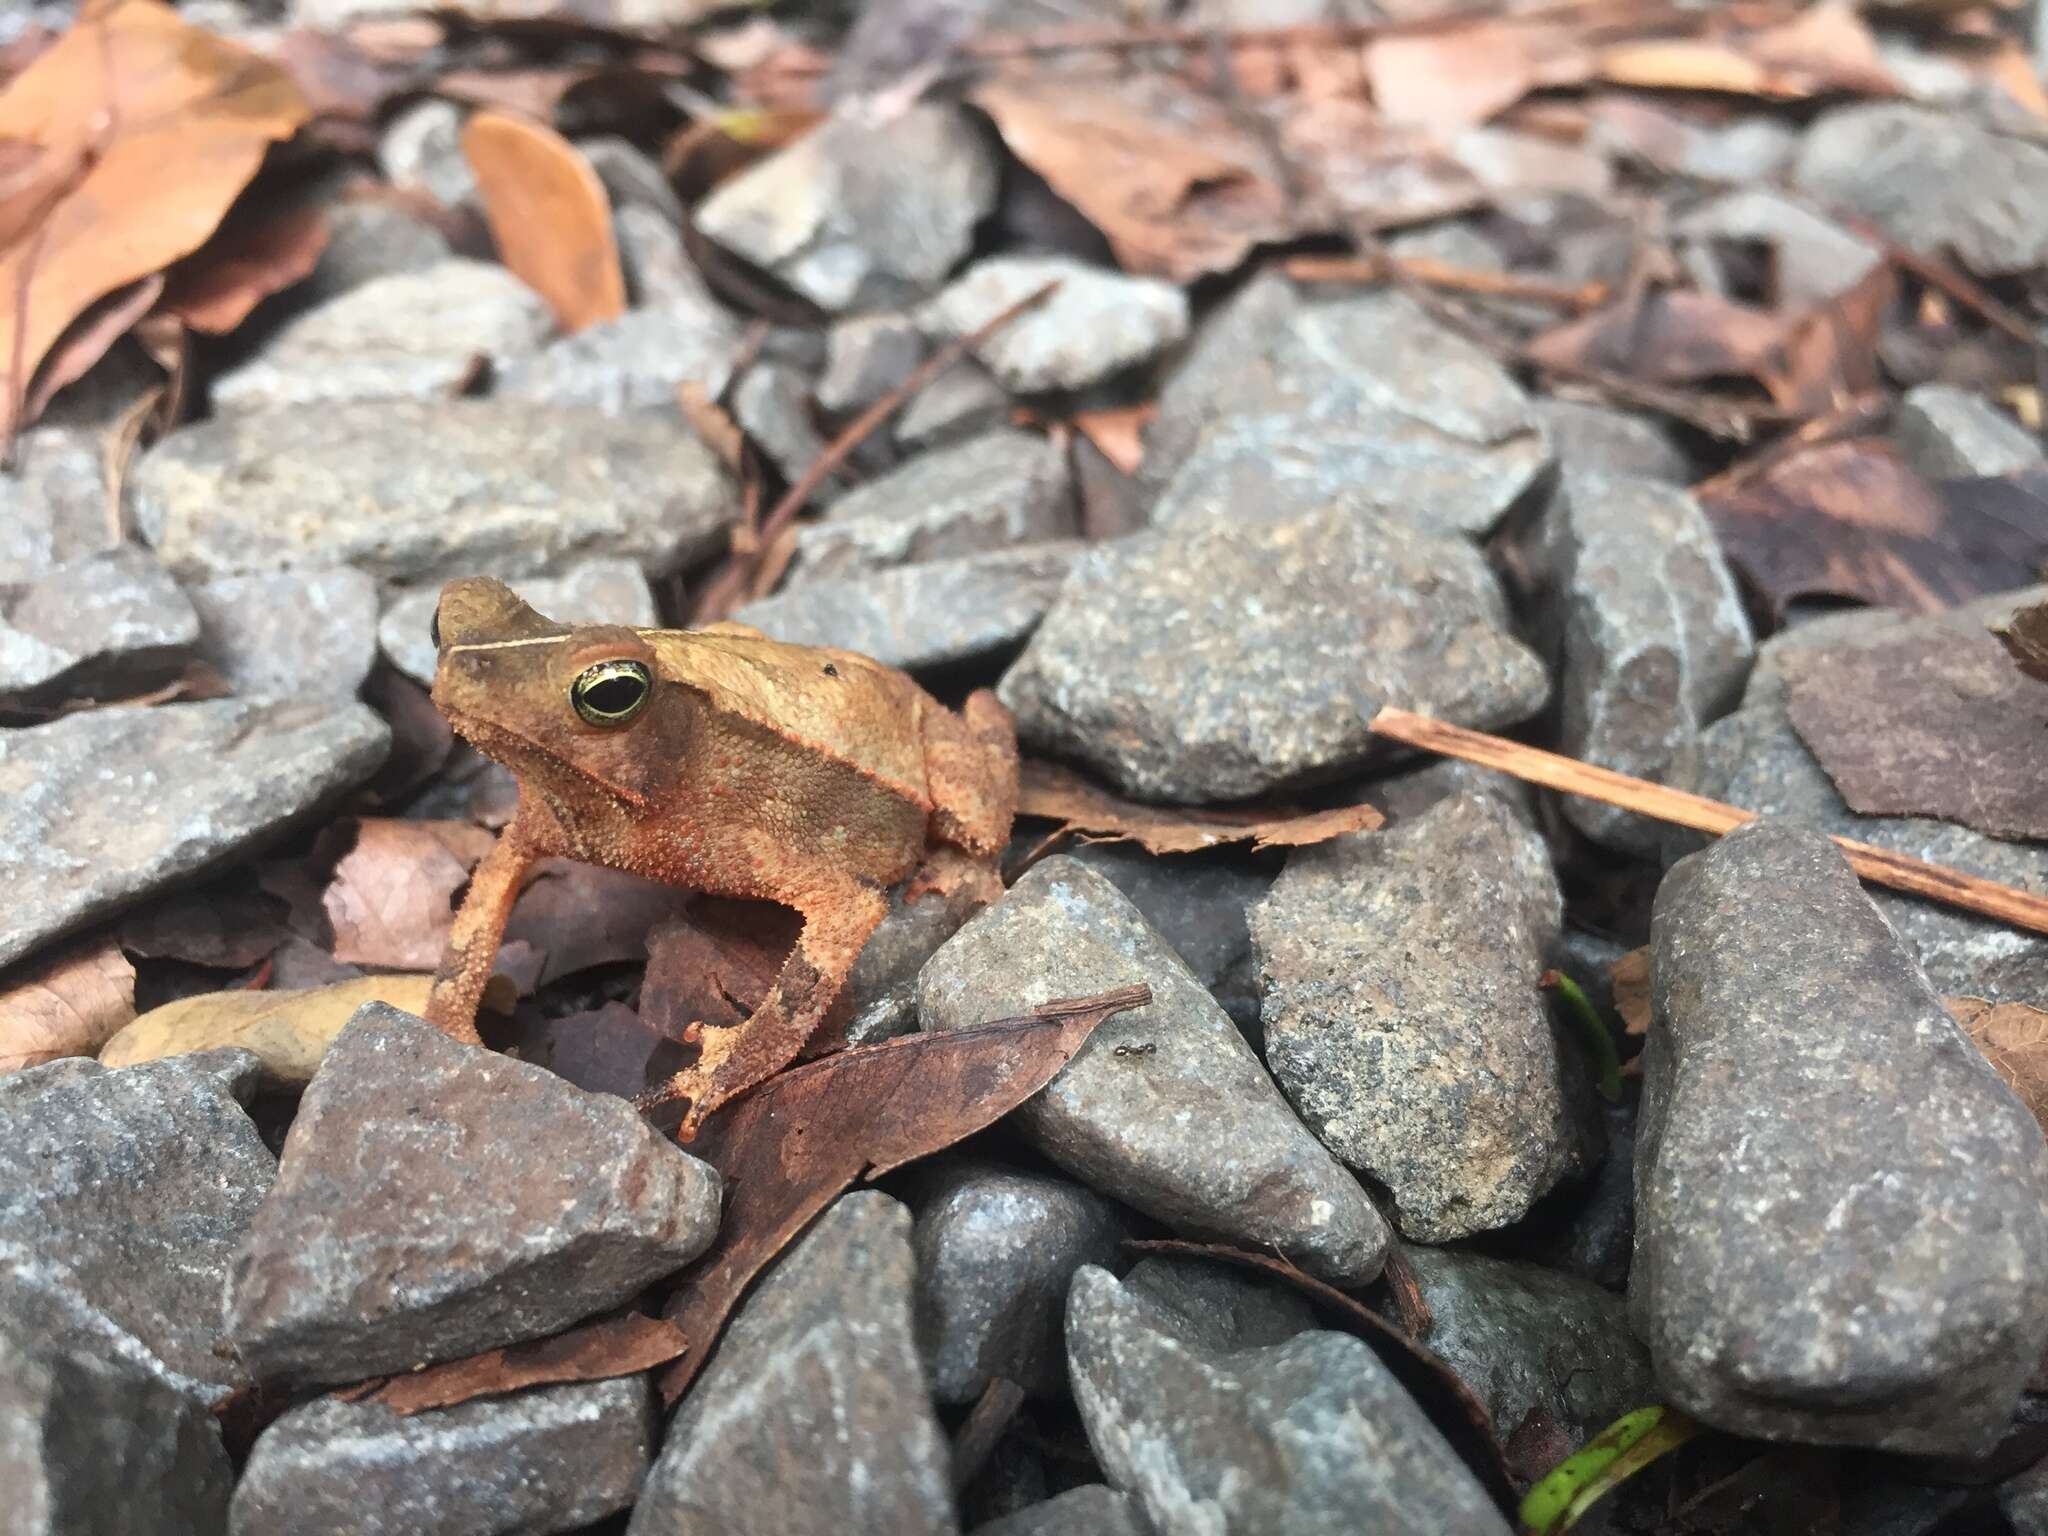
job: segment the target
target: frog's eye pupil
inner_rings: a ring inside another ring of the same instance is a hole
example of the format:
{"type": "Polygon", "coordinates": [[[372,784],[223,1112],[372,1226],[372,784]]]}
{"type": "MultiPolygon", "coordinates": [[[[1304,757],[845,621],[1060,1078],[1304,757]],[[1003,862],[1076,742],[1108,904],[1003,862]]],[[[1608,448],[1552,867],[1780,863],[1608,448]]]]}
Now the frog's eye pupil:
{"type": "Polygon", "coordinates": [[[588,723],[599,726],[618,726],[627,723],[644,707],[652,693],[652,679],[648,667],[636,661],[614,661],[595,664],[579,675],[572,687],[572,702],[579,716],[588,723]]]}
{"type": "Polygon", "coordinates": [[[430,620],[429,635],[430,643],[438,650],[441,644],[441,635],[439,621],[438,604],[430,620]]]}

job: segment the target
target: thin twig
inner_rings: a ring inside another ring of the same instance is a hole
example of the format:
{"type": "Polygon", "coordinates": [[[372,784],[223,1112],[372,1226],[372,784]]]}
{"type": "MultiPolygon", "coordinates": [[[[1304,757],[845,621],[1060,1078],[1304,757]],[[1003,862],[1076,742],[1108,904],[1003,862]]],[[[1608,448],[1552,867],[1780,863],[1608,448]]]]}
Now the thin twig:
{"type": "MultiPolygon", "coordinates": [[[[1530,783],[1609,804],[1645,816],[1718,836],[1757,818],[1758,813],[1403,710],[1386,707],[1369,724],[1373,733],[1414,747],[1494,768],[1530,783]]],[[[1833,837],[1859,876],[1867,881],[2002,921],[2031,932],[2048,934],[2048,897],[1844,837],[1833,837]]]]}
{"type": "MultiPolygon", "coordinates": [[[[790,487],[761,522],[758,537],[759,551],[772,550],[819,487],[858,447],[935,378],[1022,315],[1046,301],[1060,285],[1055,279],[1005,309],[975,330],[948,343],[842,430],[790,487]]],[[[700,625],[723,619],[750,587],[756,556],[732,556],[704,589],[692,614],[692,623],[700,625]]]]}
{"type": "Polygon", "coordinates": [[[1005,1377],[995,1377],[989,1383],[955,1436],[951,1451],[951,1476],[955,1493],[964,1490],[980,1471],[1023,1404],[1026,1394],[1021,1386],[1005,1377]]]}
{"type": "MultiPolygon", "coordinates": [[[[1605,303],[1610,295],[1606,284],[1595,281],[1579,284],[1565,284],[1520,274],[1464,268],[1422,257],[1393,257],[1389,263],[1408,279],[1432,289],[1483,296],[1524,300],[1576,309],[1590,309],[1605,303]]],[[[1374,258],[1299,256],[1286,259],[1281,268],[1289,278],[1299,282],[1368,284],[1390,281],[1389,267],[1374,258]]]]}

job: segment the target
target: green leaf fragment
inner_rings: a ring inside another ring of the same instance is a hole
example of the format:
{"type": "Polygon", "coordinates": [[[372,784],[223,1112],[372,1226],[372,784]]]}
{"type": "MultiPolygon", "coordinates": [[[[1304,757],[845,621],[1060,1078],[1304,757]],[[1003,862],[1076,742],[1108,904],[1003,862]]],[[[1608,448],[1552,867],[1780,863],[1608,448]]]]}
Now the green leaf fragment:
{"type": "Polygon", "coordinates": [[[1521,1536],[1560,1536],[1571,1529],[1593,1504],[1643,1467],[1697,1435],[1701,1427],[1681,1412],[1662,1404],[1631,1411],[1560,1463],[1530,1489],[1518,1512],[1521,1536]]]}
{"type": "Polygon", "coordinates": [[[1610,1030],[1576,982],[1560,971],[1549,970],[1540,978],[1539,985],[1552,994],[1578,1031],[1598,1073],[1597,1089],[1608,1102],[1618,1102],[1621,1097],[1620,1061],[1610,1030]]]}

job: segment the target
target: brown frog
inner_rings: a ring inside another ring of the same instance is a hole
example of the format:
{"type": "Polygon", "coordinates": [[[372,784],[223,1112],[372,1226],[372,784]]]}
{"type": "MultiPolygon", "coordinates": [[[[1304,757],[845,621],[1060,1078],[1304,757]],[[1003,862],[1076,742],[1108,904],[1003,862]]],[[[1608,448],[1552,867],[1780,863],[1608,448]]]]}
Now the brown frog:
{"type": "Polygon", "coordinates": [[[850,652],[782,643],[737,623],[686,631],[553,623],[496,580],[476,577],[447,584],[433,626],[439,661],[431,696],[457,732],[518,777],[518,805],[500,840],[475,871],[431,991],[426,1017],[451,1037],[476,1042],[475,1013],[522,879],[535,859],[562,855],[722,896],[774,900],[797,910],[802,932],[766,997],[750,1017],[728,1028],[692,1027],[700,1057],[641,1104],[690,1099],[681,1134],[687,1141],[710,1111],[791,1062],[834,1002],[864,944],[888,911],[886,892],[948,845],[991,865],[1007,838],[1017,799],[1017,751],[1011,719],[991,692],[976,692],[955,715],[902,673],[850,652]]]}

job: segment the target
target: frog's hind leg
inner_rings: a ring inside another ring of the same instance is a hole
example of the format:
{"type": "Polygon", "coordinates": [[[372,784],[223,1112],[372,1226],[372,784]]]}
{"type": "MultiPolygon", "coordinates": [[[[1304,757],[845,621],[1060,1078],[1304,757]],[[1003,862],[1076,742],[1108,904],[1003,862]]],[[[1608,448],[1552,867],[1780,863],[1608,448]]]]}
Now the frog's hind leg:
{"type": "Polygon", "coordinates": [[[698,1059],[661,1087],[635,1100],[643,1110],[684,1097],[691,1101],[678,1136],[689,1141],[708,1114],[793,1061],[836,1000],[862,948],[889,911],[881,891],[849,879],[800,908],[805,925],[767,996],[751,1016],[732,1027],[692,1026],[702,1047],[698,1059]]]}
{"type": "Polygon", "coordinates": [[[1009,837],[1018,797],[1018,749],[1012,717],[992,691],[983,688],[970,695],[958,716],[939,707],[926,710],[922,721],[928,784],[934,804],[933,831],[945,841],[982,857],[1000,852],[1009,837]]]}

